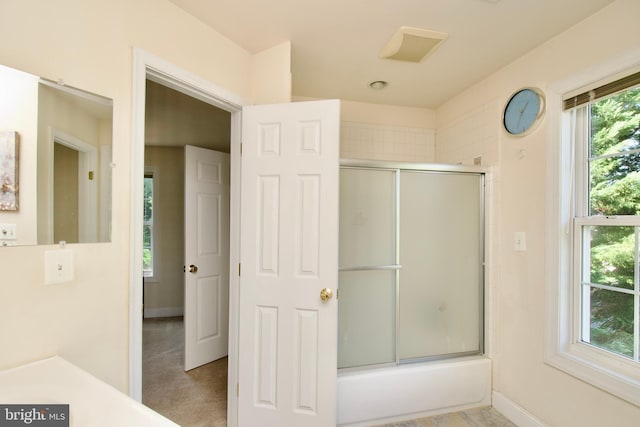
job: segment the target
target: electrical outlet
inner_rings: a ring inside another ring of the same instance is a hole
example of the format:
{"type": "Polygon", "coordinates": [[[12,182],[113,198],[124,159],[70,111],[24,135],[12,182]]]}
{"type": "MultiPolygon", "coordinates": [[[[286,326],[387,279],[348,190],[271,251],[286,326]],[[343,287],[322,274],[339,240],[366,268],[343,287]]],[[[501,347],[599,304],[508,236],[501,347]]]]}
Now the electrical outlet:
{"type": "Polygon", "coordinates": [[[10,224],[2,223],[4,224],[0,224],[0,240],[16,240],[17,238],[17,228],[16,224],[10,224]]]}

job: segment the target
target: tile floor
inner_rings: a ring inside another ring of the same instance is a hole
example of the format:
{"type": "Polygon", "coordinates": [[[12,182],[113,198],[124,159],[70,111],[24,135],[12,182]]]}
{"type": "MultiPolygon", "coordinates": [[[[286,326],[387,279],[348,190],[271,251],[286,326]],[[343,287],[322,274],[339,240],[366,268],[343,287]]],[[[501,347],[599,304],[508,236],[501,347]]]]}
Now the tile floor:
{"type": "Polygon", "coordinates": [[[485,407],[458,412],[413,420],[404,422],[384,424],[375,427],[518,427],[500,413],[491,407],[485,407]]]}

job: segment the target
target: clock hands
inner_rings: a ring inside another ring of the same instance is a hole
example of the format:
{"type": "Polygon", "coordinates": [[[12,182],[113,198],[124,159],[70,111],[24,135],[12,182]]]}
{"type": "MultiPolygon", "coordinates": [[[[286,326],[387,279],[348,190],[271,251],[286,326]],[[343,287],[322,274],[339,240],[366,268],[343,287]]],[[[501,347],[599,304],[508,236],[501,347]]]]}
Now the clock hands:
{"type": "Polygon", "coordinates": [[[517,128],[521,127],[520,126],[520,123],[522,119],[524,112],[526,109],[529,103],[529,100],[527,100],[527,101],[520,111],[520,112],[517,123],[517,128]]]}

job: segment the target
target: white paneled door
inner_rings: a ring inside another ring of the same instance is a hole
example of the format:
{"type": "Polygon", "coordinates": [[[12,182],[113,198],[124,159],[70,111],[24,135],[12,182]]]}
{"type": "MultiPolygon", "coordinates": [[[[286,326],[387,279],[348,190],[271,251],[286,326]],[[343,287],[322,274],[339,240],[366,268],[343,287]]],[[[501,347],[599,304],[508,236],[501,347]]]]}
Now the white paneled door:
{"type": "Polygon", "coordinates": [[[229,209],[230,181],[229,154],[186,145],[185,152],[185,308],[184,316],[185,336],[185,371],[192,369],[228,355],[229,269],[229,209]]]}
{"type": "Polygon", "coordinates": [[[243,108],[241,192],[241,249],[239,367],[239,426],[328,426],[336,424],[337,322],[337,303],[336,296],[338,265],[339,100],[247,107],[243,108]]]}

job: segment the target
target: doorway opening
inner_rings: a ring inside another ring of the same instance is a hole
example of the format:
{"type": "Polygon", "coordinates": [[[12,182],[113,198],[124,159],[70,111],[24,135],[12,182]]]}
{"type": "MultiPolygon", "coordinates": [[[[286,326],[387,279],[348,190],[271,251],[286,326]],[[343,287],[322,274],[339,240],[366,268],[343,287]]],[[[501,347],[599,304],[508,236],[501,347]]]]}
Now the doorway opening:
{"type": "MultiPolygon", "coordinates": [[[[130,235],[130,266],[129,287],[130,291],[129,378],[129,393],[132,398],[142,402],[142,333],[143,325],[141,313],[143,309],[143,261],[140,255],[143,251],[143,198],[146,84],[147,79],[154,81],[231,113],[230,158],[231,170],[230,215],[230,267],[237,268],[239,263],[240,209],[240,142],[242,107],[249,104],[247,100],[194,74],[141,49],[134,48],[132,114],[131,174],[130,235]]],[[[238,381],[238,336],[239,276],[232,273],[229,277],[230,286],[229,299],[229,339],[227,405],[227,426],[232,427],[237,425],[238,411],[238,398],[236,392],[238,381]]]]}
{"type": "Polygon", "coordinates": [[[98,241],[98,224],[96,223],[98,207],[98,192],[95,174],[97,170],[98,155],[96,147],[71,135],[54,128],[50,128],[50,142],[52,155],[51,173],[52,191],[52,217],[50,234],[53,238],[53,242],[65,241],[67,243],[90,242],[98,241]]]}
{"type": "Polygon", "coordinates": [[[205,422],[226,426],[227,398],[227,372],[229,257],[229,165],[231,113],[147,78],[145,101],[144,197],[143,218],[143,260],[142,403],[182,425],[199,425],[205,422]],[[215,189],[211,189],[217,178],[224,178],[215,189]],[[223,158],[224,165],[209,159],[223,158]],[[193,188],[194,176],[200,187],[193,188]]]}

